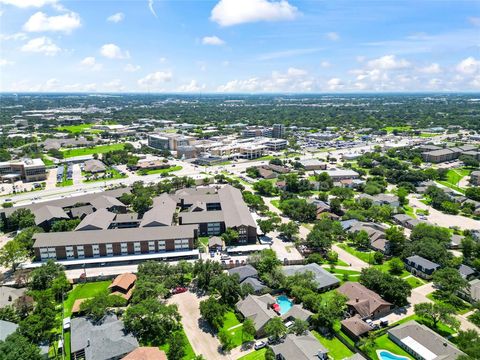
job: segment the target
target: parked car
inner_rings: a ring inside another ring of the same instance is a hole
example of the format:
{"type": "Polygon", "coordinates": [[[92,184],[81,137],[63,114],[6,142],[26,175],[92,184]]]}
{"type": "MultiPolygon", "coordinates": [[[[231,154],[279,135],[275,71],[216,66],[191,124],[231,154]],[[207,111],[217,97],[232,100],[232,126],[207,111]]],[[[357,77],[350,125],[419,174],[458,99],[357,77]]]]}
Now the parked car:
{"type": "Polygon", "coordinates": [[[228,255],[222,255],[221,258],[221,260],[230,260],[230,256],[228,255]]]}
{"type": "Polygon", "coordinates": [[[172,290],[172,294],[178,294],[186,292],[188,289],[185,287],[177,287],[172,290]]]}
{"type": "Polygon", "coordinates": [[[265,341],[256,341],[254,345],[254,349],[257,350],[264,348],[267,344],[265,341]]]}

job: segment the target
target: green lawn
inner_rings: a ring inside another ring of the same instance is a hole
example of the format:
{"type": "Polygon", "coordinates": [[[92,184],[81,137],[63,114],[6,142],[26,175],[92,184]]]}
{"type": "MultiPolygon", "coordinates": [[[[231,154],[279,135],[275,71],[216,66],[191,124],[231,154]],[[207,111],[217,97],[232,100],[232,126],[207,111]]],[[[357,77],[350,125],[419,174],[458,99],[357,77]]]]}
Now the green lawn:
{"type": "MultiPolygon", "coordinates": [[[[100,177],[96,178],[92,173],[92,178],[83,180],[84,183],[93,182],[106,181],[110,180],[126,178],[127,177],[126,175],[122,175],[118,170],[111,168],[110,168],[106,170],[105,174],[108,175],[112,175],[110,176],[100,177]]],[[[83,173],[81,174],[85,176],[90,173],[83,173]]]]}
{"type": "Polygon", "coordinates": [[[373,256],[374,252],[369,250],[365,251],[360,251],[348,245],[343,243],[344,244],[339,244],[338,246],[352,255],[353,255],[367,263],[369,263],[373,260],[373,256]]]}
{"type": "Polygon", "coordinates": [[[388,131],[387,132],[387,133],[391,133],[395,130],[400,131],[406,131],[411,130],[411,126],[390,126],[386,127],[385,126],[382,130],[388,131]]]}
{"type": "Polygon", "coordinates": [[[415,213],[412,207],[407,205],[404,205],[403,209],[404,209],[406,215],[408,215],[415,219],[416,217],[415,213]]]}
{"type": "Polygon", "coordinates": [[[464,169],[451,169],[447,172],[447,176],[446,180],[440,180],[437,182],[452,189],[460,192],[462,193],[466,192],[464,191],[466,190],[458,186],[458,184],[464,177],[469,175],[471,171],[472,170],[464,169]]]}
{"type": "Polygon", "coordinates": [[[274,199],[276,200],[272,200],[270,201],[272,205],[279,209],[280,209],[280,200],[274,199]]]}
{"type": "MultiPolygon", "coordinates": [[[[379,265],[374,265],[374,267],[386,273],[390,273],[390,268],[389,264],[391,260],[388,260],[379,265]]],[[[398,276],[402,278],[407,276],[411,274],[407,270],[403,270],[401,274],[395,276],[398,276]]]]}
{"type": "Polygon", "coordinates": [[[404,279],[411,287],[413,289],[420,286],[426,284],[422,280],[413,276],[404,279]]]}
{"type": "Polygon", "coordinates": [[[93,147],[81,148],[67,149],[61,150],[65,158],[88,155],[104,153],[116,150],[123,150],[125,144],[121,143],[115,143],[117,144],[101,145],[93,147]]]}
{"type": "Polygon", "coordinates": [[[312,331],[312,333],[320,342],[325,348],[329,350],[329,358],[333,358],[333,360],[341,360],[345,358],[349,357],[354,354],[337,338],[333,337],[330,339],[325,337],[321,335],[316,331],[312,331]]]}
{"type": "Polygon", "coordinates": [[[64,301],[65,317],[70,316],[73,305],[76,299],[81,299],[94,297],[96,295],[106,290],[111,283],[111,281],[100,281],[98,282],[90,282],[88,283],[75,285],[73,289],[68,293],[68,298],[64,301]]]}
{"type": "Polygon", "coordinates": [[[385,334],[375,339],[374,346],[370,347],[364,347],[363,350],[371,359],[380,360],[377,355],[376,350],[387,350],[394,354],[406,357],[410,359],[414,358],[405,351],[389,339],[387,334],[385,334]]]}
{"type": "Polygon", "coordinates": [[[234,326],[241,324],[240,322],[233,311],[230,311],[226,313],[224,317],[224,324],[223,328],[226,329],[228,329],[234,326]]]}
{"type": "Polygon", "coordinates": [[[235,315],[233,311],[228,311],[224,317],[224,324],[222,330],[226,331],[230,336],[235,347],[239,346],[245,342],[253,340],[253,338],[244,336],[243,331],[243,323],[239,322],[235,315]],[[232,327],[236,327],[233,330],[232,327]]]}
{"type": "Polygon", "coordinates": [[[439,136],[441,134],[435,133],[421,133],[420,136],[422,138],[431,138],[439,136]]]}
{"type": "Polygon", "coordinates": [[[199,237],[198,239],[200,244],[201,244],[207,249],[208,249],[208,245],[209,237],[199,237]]]}
{"type": "Polygon", "coordinates": [[[446,303],[453,306],[458,314],[462,315],[470,311],[471,309],[471,305],[457,297],[458,301],[458,302],[455,303],[445,302],[437,291],[436,291],[432,293],[427,295],[427,298],[435,302],[436,303],[446,303]]]}
{"type": "MultiPolygon", "coordinates": [[[[191,360],[196,357],[187,336],[182,328],[181,332],[185,341],[185,348],[184,346],[185,354],[182,360],[191,360]]],[[[164,353],[168,353],[169,345],[168,343],[165,344],[159,347],[162,350],[166,352],[164,353]]]]}
{"type": "Polygon", "coordinates": [[[268,348],[262,348],[262,349],[255,351],[252,352],[238,359],[239,360],[265,360],[265,356],[267,349],[268,348]]]}
{"type": "Polygon", "coordinates": [[[415,321],[428,327],[439,334],[440,335],[445,337],[449,337],[457,332],[446,325],[440,322],[437,328],[434,328],[432,324],[428,321],[421,318],[416,315],[411,315],[391,324],[390,326],[403,324],[411,320],[415,320],[415,321]]]}
{"type": "Polygon", "coordinates": [[[54,162],[45,156],[41,156],[43,157],[41,158],[45,165],[45,166],[49,167],[47,166],[53,166],[54,164],[54,162]]]}
{"type": "Polygon", "coordinates": [[[138,173],[140,175],[146,175],[163,174],[178,171],[182,169],[183,167],[179,165],[175,166],[173,166],[166,168],[162,169],[148,170],[139,170],[138,173]]]}
{"type": "Polygon", "coordinates": [[[87,131],[93,133],[98,133],[102,131],[100,130],[91,130],[91,127],[95,124],[81,124],[77,125],[63,126],[55,128],[56,131],[67,132],[74,134],[78,134],[87,131]]]}

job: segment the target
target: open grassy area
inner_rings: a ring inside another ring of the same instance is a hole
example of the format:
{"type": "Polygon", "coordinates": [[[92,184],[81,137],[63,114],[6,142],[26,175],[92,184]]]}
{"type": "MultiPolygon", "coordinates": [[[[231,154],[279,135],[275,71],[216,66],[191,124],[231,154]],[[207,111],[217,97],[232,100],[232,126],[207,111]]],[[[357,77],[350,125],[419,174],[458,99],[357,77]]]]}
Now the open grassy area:
{"type": "MultiPolygon", "coordinates": [[[[183,355],[183,360],[191,360],[195,357],[195,353],[192,348],[187,336],[186,335],[183,329],[182,328],[181,333],[184,339],[185,345],[184,347],[185,353],[184,357],[183,355]]],[[[166,352],[164,353],[168,353],[169,346],[168,341],[167,343],[159,347],[162,350],[166,352]]]]}
{"type": "Polygon", "coordinates": [[[139,170],[138,173],[140,175],[146,175],[163,174],[178,171],[182,169],[183,167],[179,165],[175,166],[171,166],[167,168],[162,169],[148,170],[139,170]]]}
{"type": "Polygon", "coordinates": [[[411,126],[387,126],[389,127],[384,127],[382,130],[388,131],[386,132],[389,133],[389,134],[396,130],[397,131],[406,131],[411,130],[411,126]]]}
{"type": "Polygon", "coordinates": [[[238,359],[239,360],[265,360],[265,355],[267,351],[267,348],[263,348],[257,351],[254,351],[238,359]]]}
{"type": "Polygon", "coordinates": [[[104,291],[106,291],[111,282],[110,280],[106,281],[92,282],[81,284],[75,285],[73,289],[68,293],[68,296],[63,305],[64,305],[65,317],[71,316],[71,312],[74,302],[78,299],[91,298],[104,291]]]}
{"type": "Polygon", "coordinates": [[[354,354],[336,337],[327,338],[315,331],[312,331],[312,333],[329,352],[328,355],[335,360],[341,360],[354,354]]]}
{"type": "Polygon", "coordinates": [[[438,180],[437,182],[443,185],[459,192],[464,193],[465,191],[466,190],[458,186],[459,183],[462,179],[470,174],[471,170],[465,169],[450,169],[447,173],[447,175],[446,180],[438,180]]]}
{"type": "Polygon", "coordinates": [[[273,200],[270,201],[272,205],[279,209],[280,209],[280,200],[275,200],[277,199],[273,200]]]}
{"type": "Polygon", "coordinates": [[[421,134],[420,132],[420,137],[423,138],[431,138],[436,137],[442,134],[434,133],[430,133],[422,132],[421,134]]]}
{"type": "Polygon", "coordinates": [[[95,124],[81,124],[77,125],[62,126],[55,128],[56,131],[72,133],[73,134],[79,134],[83,132],[98,133],[102,131],[100,130],[92,130],[91,127],[95,124]]]}
{"type": "Polygon", "coordinates": [[[416,217],[416,215],[413,208],[410,206],[406,205],[405,204],[403,208],[404,210],[406,215],[408,215],[413,218],[415,219],[416,217]]]}
{"type": "MultiPolygon", "coordinates": [[[[386,273],[390,273],[390,268],[389,264],[391,260],[388,260],[379,265],[374,265],[374,267],[386,273]]],[[[406,271],[408,270],[403,270],[401,274],[395,275],[402,278],[410,275],[410,272],[406,271]]]]}
{"type": "Polygon", "coordinates": [[[239,346],[244,342],[253,340],[254,339],[243,334],[243,324],[239,322],[233,311],[228,311],[224,317],[224,324],[222,330],[226,331],[230,336],[235,347],[239,346]]]}
{"type": "Polygon", "coordinates": [[[45,166],[50,167],[48,166],[53,166],[54,164],[54,162],[52,160],[45,156],[41,156],[43,157],[41,158],[45,165],[45,166]]]}
{"type": "Polygon", "coordinates": [[[352,255],[353,255],[367,263],[371,263],[373,260],[373,256],[374,252],[369,250],[363,251],[358,250],[344,243],[343,244],[339,244],[338,246],[352,255]]]}
{"type": "Polygon", "coordinates": [[[424,285],[425,283],[424,281],[416,277],[412,276],[410,277],[404,278],[404,279],[411,287],[413,289],[420,286],[424,285]]]}
{"type": "Polygon", "coordinates": [[[385,350],[389,351],[394,354],[406,357],[410,359],[414,359],[409,354],[389,339],[387,334],[385,334],[375,339],[373,346],[369,347],[364,347],[363,350],[371,359],[380,360],[377,355],[376,350],[385,350]]]}
{"type": "Polygon", "coordinates": [[[123,150],[125,144],[121,143],[115,143],[117,144],[101,145],[93,147],[82,148],[66,149],[62,150],[64,158],[68,158],[72,157],[88,155],[104,153],[116,150],[123,150]]]}
{"type": "MultiPolygon", "coordinates": [[[[99,176],[101,177],[96,177],[92,173],[92,177],[88,178],[86,178],[86,179],[82,181],[86,183],[93,182],[104,181],[118,179],[124,178],[128,177],[126,175],[122,175],[118,170],[112,168],[108,168],[105,173],[105,177],[99,176]]],[[[86,177],[90,173],[81,173],[86,177]]]]}

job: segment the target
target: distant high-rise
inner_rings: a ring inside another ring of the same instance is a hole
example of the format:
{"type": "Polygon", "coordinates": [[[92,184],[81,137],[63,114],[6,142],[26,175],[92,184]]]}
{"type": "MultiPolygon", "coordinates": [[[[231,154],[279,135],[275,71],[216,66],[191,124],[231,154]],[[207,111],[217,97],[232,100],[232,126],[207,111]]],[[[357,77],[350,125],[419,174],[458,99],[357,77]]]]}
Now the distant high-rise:
{"type": "Polygon", "coordinates": [[[274,124],[273,126],[272,137],[275,138],[283,138],[285,133],[285,128],[283,124],[274,124]]]}

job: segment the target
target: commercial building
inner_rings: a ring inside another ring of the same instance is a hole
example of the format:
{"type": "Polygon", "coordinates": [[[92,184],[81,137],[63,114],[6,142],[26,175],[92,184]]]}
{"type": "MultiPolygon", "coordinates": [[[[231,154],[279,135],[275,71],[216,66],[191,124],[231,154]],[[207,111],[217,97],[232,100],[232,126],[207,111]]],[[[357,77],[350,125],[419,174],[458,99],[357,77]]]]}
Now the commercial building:
{"type": "Polygon", "coordinates": [[[260,126],[250,126],[242,130],[242,137],[246,138],[263,137],[271,137],[272,135],[272,129],[260,126]]]}
{"type": "Polygon", "coordinates": [[[9,180],[7,181],[23,180],[27,182],[38,181],[42,181],[46,180],[47,176],[46,168],[44,162],[40,159],[25,159],[18,161],[0,162],[0,178],[2,181],[9,180]]]}
{"type": "Polygon", "coordinates": [[[285,134],[285,126],[282,124],[274,124],[272,130],[272,137],[275,138],[284,138],[285,134]]]}
{"type": "Polygon", "coordinates": [[[191,145],[194,139],[193,137],[186,136],[181,134],[171,133],[162,133],[160,134],[152,134],[148,136],[148,146],[156,149],[163,150],[169,150],[176,151],[179,147],[191,145]]]}
{"type": "Polygon", "coordinates": [[[454,360],[465,354],[461,351],[451,342],[427,327],[412,320],[388,330],[388,337],[395,343],[402,348],[416,359],[433,360],[454,360]]]}

